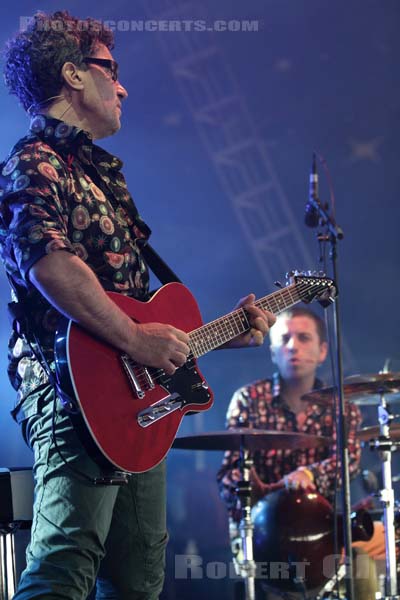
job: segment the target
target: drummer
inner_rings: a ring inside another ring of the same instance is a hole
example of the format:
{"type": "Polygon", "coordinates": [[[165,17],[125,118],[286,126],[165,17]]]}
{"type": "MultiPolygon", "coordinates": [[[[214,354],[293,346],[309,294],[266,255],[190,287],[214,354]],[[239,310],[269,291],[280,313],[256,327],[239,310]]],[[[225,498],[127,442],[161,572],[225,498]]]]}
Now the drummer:
{"type": "MultiPolygon", "coordinates": [[[[318,367],[326,360],[328,346],[325,323],[318,315],[305,307],[295,307],[280,315],[270,333],[270,348],[272,361],[278,370],[269,378],[259,380],[238,389],[233,395],[227,413],[227,427],[246,427],[279,431],[292,431],[331,437],[336,441],[334,408],[331,402],[324,405],[306,402],[300,398],[313,389],[323,387],[316,375],[318,367]]],[[[273,450],[256,452],[251,476],[253,485],[253,501],[255,502],[268,493],[271,484],[278,482],[290,489],[305,489],[316,490],[329,500],[333,500],[339,476],[336,461],[336,443],[329,448],[314,448],[306,450],[273,450]]],[[[240,475],[237,466],[239,455],[228,451],[225,455],[218,477],[222,497],[230,510],[234,510],[236,505],[234,490],[240,475]]],[[[356,406],[348,404],[349,413],[346,417],[350,476],[354,477],[358,473],[361,454],[360,445],[356,437],[356,431],[361,421],[361,414],[356,406]]]]}
{"type": "MultiPolygon", "coordinates": [[[[228,428],[245,427],[278,431],[290,431],[332,437],[334,441],[333,446],[300,450],[276,450],[258,451],[254,453],[254,466],[251,472],[252,490],[252,503],[256,502],[272,489],[271,484],[279,483],[286,488],[316,490],[332,502],[336,489],[340,482],[340,471],[337,467],[336,452],[335,414],[332,402],[316,404],[302,400],[301,396],[323,385],[316,375],[318,367],[326,360],[328,348],[325,323],[318,315],[305,307],[295,307],[279,316],[276,323],[270,332],[270,348],[272,360],[277,369],[273,375],[242,387],[235,392],[229,405],[226,422],[228,428]]],[[[238,535],[237,524],[240,517],[235,490],[237,482],[241,477],[238,467],[239,452],[226,451],[218,477],[221,495],[229,510],[230,522],[230,535],[234,554],[238,551],[237,540],[238,535]]],[[[346,418],[350,476],[354,477],[358,473],[361,454],[360,444],[355,435],[361,421],[360,412],[356,406],[348,403],[346,418]]]]}

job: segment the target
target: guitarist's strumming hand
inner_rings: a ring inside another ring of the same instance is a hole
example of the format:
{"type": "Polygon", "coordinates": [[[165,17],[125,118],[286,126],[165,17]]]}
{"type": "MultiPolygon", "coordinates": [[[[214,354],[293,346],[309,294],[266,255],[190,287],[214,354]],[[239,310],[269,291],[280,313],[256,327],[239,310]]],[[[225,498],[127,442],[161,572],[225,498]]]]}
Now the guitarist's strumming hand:
{"type": "Polygon", "coordinates": [[[239,348],[249,346],[259,346],[263,344],[265,337],[277,319],[271,312],[262,310],[255,305],[255,294],[249,294],[249,295],[241,299],[236,306],[235,309],[243,307],[246,311],[251,326],[250,330],[240,335],[221,347],[222,348],[239,348]]]}
{"type": "Polygon", "coordinates": [[[177,368],[184,364],[190,351],[188,334],[171,325],[154,322],[142,324],[137,324],[108,297],[91,269],[77,256],[64,252],[52,252],[35,263],[30,271],[30,279],[43,295],[63,314],[106,342],[129,355],[139,364],[164,369],[167,374],[173,374],[177,368]]]}
{"type": "Polygon", "coordinates": [[[131,347],[128,353],[134,360],[143,365],[164,369],[167,374],[172,375],[177,368],[184,365],[190,352],[189,343],[189,335],[183,331],[170,325],[159,323],[147,323],[143,324],[136,324],[136,329],[135,333],[132,337],[131,347]]]}

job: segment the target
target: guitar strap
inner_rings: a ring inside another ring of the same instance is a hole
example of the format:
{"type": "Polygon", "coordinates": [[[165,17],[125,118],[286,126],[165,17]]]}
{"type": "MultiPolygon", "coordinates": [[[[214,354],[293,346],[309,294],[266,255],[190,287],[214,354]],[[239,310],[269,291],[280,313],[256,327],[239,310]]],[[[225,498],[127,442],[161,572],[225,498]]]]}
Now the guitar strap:
{"type": "Polygon", "coordinates": [[[40,344],[34,332],[30,326],[28,317],[31,314],[24,288],[16,284],[6,271],[7,277],[15,298],[7,305],[9,320],[13,330],[19,337],[24,339],[29,346],[33,355],[42,367],[47,375],[50,383],[54,388],[58,389],[58,385],[56,380],[56,376],[50,366],[48,361],[43,352],[40,344]]]}
{"type": "Polygon", "coordinates": [[[182,282],[172,269],[171,269],[154,249],[146,240],[141,246],[141,253],[147,264],[162,284],[174,282],[182,283],[182,282]]]}
{"type": "Polygon", "coordinates": [[[13,292],[14,297],[11,302],[8,303],[7,308],[9,320],[13,330],[19,337],[29,338],[28,331],[27,308],[26,295],[24,289],[16,284],[6,270],[6,274],[11,288],[13,292]]]}

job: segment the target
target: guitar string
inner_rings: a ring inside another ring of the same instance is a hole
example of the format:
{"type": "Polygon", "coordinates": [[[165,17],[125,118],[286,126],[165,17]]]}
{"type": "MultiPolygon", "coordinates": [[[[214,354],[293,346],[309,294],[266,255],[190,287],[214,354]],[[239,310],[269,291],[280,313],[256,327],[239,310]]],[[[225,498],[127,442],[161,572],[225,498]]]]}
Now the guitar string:
{"type": "MultiPolygon", "coordinates": [[[[296,283],[273,294],[260,299],[255,302],[255,305],[265,305],[277,313],[288,308],[290,304],[294,304],[301,300],[301,298],[297,298],[294,302],[292,296],[290,299],[291,301],[289,305],[280,306],[280,302],[276,300],[275,295],[279,295],[279,297],[287,296],[291,296],[291,290],[295,292],[300,289],[300,292],[304,290],[305,291],[312,292],[314,288],[320,287],[321,283],[316,283],[310,286],[306,283],[296,283]],[[271,305],[275,303],[275,307],[271,305]]],[[[227,318],[231,318],[236,315],[242,314],[244,309],[240,308],[205,325],[203,325],[199,328],[192,331],[190,335],[195,336],[197,332],[200,332],[205,328],[213,326],[219,322],[224,320],[227,318]]]]}
{"type": "MultiPolygon", "coordinates": [[[[302,292],[312,293],[316,289],[320,287],[322,283],[316,283],[311,286],[304,282],[291,285],[274,293],[278,295],[280,291],[279,299],[285,296],[290,296],[290,304],[282,306],[275,299],[274,294],[260,299],[255,302],[256,305],[263,305],[276,314],[285,310],[302,300],[301,295],[302,292]],[[295,292],[298,297],[294,301],[291,292],[295,292]],[[277,308],[271,307],[271,299],[275,302],[277,308]]],[[[234,324],[237,325],[237,316],[241,324],[245,321],[248,323],[244,308],[239,308],[232,312],[188,333],[190,337],[200,336],[200,340],[194,340],[194,343],[205,346],[201,350],[203,354],[196,354],[196,358],[198,358],[207,352],[220,346],[234,337],[217,341],[214,337],[213,342],[218,341],[217,345],[212,344],[212,347],[207,347],[207,341],[201,341],[201,331],[207,328],[212,329],[211,324],[213,327],[218,326],[222,327],[221,335],[226,335],[226,321],[230,319],[234,319],[234,324]]],[[[140,387],[149,385],[148,377],[144,367],[139,367],[135,374],[135,376],[140,387]]],[[[150,376],[152,381],[155,382],[165,376],[165,372],[161,369],[154,369],[150,366],[152,373],[150,376]]],[[[187,363],[195,357],[192,350],[188,356],[187,363]]],[[[239,330],[236,335],[243,333],[250,328],[246,324],[246,328],[242,331],[239,330]]]]}
{"type": "MultiPolygon", "coordinates": [[[[316,288],[320,288],[320,283],[316,283],[310,286],[306,283],[299,284],[293,284],[292,291],[298,291],[300,287],[300,294],[297,294],[298,297],[295,301],[291,300],[291,303],[282,307],[278,305],[278,310],[274,309],[275,315],[283,311],[292,305],[301,301],[301,292],[306,290],[309,294],[316,288]]],[[[201,334],[202,327],[206,328],[211,324],[223,324],[224,320],[230,318],[234,315],[237,316],[245,311],[241,308],[224,316],[193,331],[188,335],[191,335],[196,332],[201,334]]],[[[141,387],[144,384],[148,385],[148,379],[143,366],[135,374],[138,382],[141,387]]],[[[156,381],[165,376],[164,370],[160,369],[152,370],[151,380],[156,381]]],[[[221,345],[220,340],[217,345],[207,346],[207,342],[203,343],[204,348],[200,349],[205,353],[221,345]]],[[[268,304],[267,299],[272,300],[268,296],[257,301],[256,304],[268,304]]],[[[286,295],[291,295],[287,287],[283,290],[279,290],[282,292],[281,296],[286,295]]],[[[188,360],[194,358],[193,351],[188,355],[188,360]]],[[[196,358],[200,357],[203,354],[196,354],[196,358]]],[[[246,328],[243,332],[249,329],[246,325],[246,328]]],[[[229,340],[223,340],[222,343],[224,343],[229,340]]],[[[242,318],[239,319],[243,322],[242,318]]]]}

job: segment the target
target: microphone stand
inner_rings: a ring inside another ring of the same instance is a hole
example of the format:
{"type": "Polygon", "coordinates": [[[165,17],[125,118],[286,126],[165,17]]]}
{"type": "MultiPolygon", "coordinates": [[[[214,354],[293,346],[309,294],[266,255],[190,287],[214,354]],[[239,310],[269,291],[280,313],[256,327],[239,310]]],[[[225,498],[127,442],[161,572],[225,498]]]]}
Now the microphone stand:
{"type": "MultiPolygon", "coordinates": [[[[351,531],[351,511],[349,465],[348,439],[345,422],[345,401],[343,389],[343,367],[341,341],[342,337],[341,332],[340,309],[339,295],[335,300],[335,328],[337,348],[338,409],[336,416],[336,428],[341,466],[342,488],[341,492],[343,521],[343,535],[345,555],[346,575],[346,592],[347,600],[354,600],[353,569],[353,561],[351,547],[352,540],[351,531]]],[[[330,255],[333,271],[333,278],[337,285],[339,280],[337,252],[337,242],[344,237],[343,231],[336,223],[333,217],[328,214],[326,206],[321,203],[318,197],[310,197],[309,203],[319,216],[319,222],[327,228],[328,234],[317,237],[322,242],[330,242],[331,248],[330,255]]]]}

